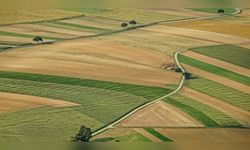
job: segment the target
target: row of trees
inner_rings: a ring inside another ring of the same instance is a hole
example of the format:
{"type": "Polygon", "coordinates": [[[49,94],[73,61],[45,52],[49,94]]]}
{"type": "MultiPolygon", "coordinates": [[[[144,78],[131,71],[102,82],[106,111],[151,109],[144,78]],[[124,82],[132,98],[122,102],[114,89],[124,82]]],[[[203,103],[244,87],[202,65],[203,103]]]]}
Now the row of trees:
{"type": "Polygon", "coordinates": [[[121,27],[126,28],[129,24],[134,26],[135,25],[138,23],[134,20],[130,20],[132,21],[129,21],[129,23],[123,22],[121,25],[121,27]]]}

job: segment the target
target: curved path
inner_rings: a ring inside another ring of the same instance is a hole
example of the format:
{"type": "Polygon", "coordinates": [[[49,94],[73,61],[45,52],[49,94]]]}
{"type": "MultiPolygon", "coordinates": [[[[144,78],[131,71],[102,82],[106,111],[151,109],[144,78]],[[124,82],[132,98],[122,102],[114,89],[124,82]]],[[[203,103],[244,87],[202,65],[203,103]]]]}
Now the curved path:
{"type": "MultiPolygon", "coordinates": [[[[185,78],[183,75],[182,77],[179,84],[178,88],[174,91],[170,93],[155,100],[145,104],[133,110],[122,117],[114,122],[96,131],[92,134],[94,136],[99,134],[107,130],[107,129],[114,128],[114,126],[121,122],[122,121],[126,119],[140,110],[151,105],[155,103],[180,91],[183,86],[183,85],[185,78]]],[[[172,24],[172,22],[176,22],[192,20],[199,20],[212,19],[226,16],[228,15],[220,15],[222,16],[217,16],[205,17],[190,19],[182,20],[170,21],[172,24]]],[[[183,67],[181,65],[178,59],[179,52],[180,53],[188,49],[184,49],[182,50],[177,51],[174,55],[176,65],[181,69],[182,73],[186,72],[185,71],[183,67]]],[[[235,7],[236,11],[230,15],[236,15],[242,13],[242,9],[236,8],[235,7]]],[[[163,22],[159,22],[146,25],[138,27],[139,28],[145,27],[147,26],[154,25],[166,22],[167,21],[161,21],[163,22]]],[[[122,31],[117,31],[120,32],[122,31]]]]}

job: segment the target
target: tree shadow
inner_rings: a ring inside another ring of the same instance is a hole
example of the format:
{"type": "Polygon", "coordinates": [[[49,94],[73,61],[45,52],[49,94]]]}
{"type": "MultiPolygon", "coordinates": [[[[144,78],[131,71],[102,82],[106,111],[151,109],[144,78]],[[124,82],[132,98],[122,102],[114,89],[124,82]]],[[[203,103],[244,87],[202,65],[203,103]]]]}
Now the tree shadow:
{"type": "Polygon", "coordinates": [[[114,141],[116,139],[111,137],[107,137],[105,138],[101,138],[93,140],[93,142],[105,142],[114,141]]]}

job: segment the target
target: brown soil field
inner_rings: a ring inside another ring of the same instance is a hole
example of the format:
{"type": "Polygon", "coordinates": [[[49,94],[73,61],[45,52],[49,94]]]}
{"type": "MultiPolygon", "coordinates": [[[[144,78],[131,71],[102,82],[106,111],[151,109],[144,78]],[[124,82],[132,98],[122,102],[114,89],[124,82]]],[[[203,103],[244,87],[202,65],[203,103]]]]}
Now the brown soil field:
{"type": "MultiPolygon", "coordinates": [[[[207,31],[196,30],[196,28],[192,29],[188,29],[184,28],[170,26],[164,25],[156,25],[154,26],[147,27],[142,29],[145,30],[151,31],[164,33],[176,35],[192,38],[216,43],[227,44],[234,44],[248,42],[250,41],[247,39],[236,37],[234,36],[217,33],[215,33],[207,31]]],[[[187,26],[182,26],[185,27],[187,26]]]]}
{"type": "Polygon", "coordinates": [[[142,128],[136,128],[135,130],[139,133],[153,142],[162,142],[162,140],[156,137],[148,132],[142,128]]]}
{"type": "Polygon", "coordinates": [[[195,11],[188,9],[184,9],[178,8],[180,9],[150,9],[150,11],[157,13],[163,14],[167,14],[179,16],[195,17],[203,17],[215,15],[217,14],[213,14],[204,12],[195,11]]]}
{"type": "Polygon", "coordinates": [[[8,36],[0,35],[0,41],[12,42],[27,43],[33,43],[33,42],[32,38],[17,37],[13,36],[8,36]]]}
{"type": "MultiPolygon", "coordinates": [[[[230,20],[221,22],[220,22],[216,20],[200,20],[184,22],[175,23],[171,24],[171,26],[187,28],[192,29],[202,30],[207,31],[219,33],[236,36],[244,38],[250,38],[250,24],[245,24],[233,23],[232,21],[233,19],[230,20]]],[[[217,37],[217,39],[223,40],[221,39],[217,37]]]]}
{"type": "Polygon", "coordinates": [[[120,25],[121,23],[121,21],[112,20],[110,19],[106,19],[99,17],[83,17],[79,18],[76,18],[72,19],[62,20],[62,22],[73,23],[73,24],[77,24],[89,26],[100,28],[109,29],[113,30],[122,29],[120,25]]]}
{"type": "Polygon", "coordinates": [[[228,70],[239,73],[240,74],[247,76],[250,76],[250,70],[243,67],[238,66],[227,62],[223,61],[204,55],[191,51],[185,51],[183,54],[189,57],[199,60],[201,60],[210,64],[221,67],[228,70]]]}
{"type": "Polygon", "coordinates": [[[206,71],[204,71],[200,69],[198,69],[194,67],[184,64],[182,64],[184,68],[188,71],[193,73],[193,74],[201,76],[210,80],[213,80],[214,81],[225,85],[239,90],[246,93],[250,93],[250,87],[237,82],[231,80],[214,74],[212,73],[210,73],[206,71]]]}
{"type": "Polygon", "coordinates": [[[186,129],[188,128],[182,129],[179,128],[177,129],[172,128],[174,129],[168,128],[170,129],[155,129],[159,132],[167,137],[171,139],[175,142],[249,142],[250,136],[250,129],[246,129],[226,128],[215,128],[211,129],[207,128],[196,128],[190,129],[192,128],[186,129]]]}
{"type": "Polygon", "coordinates": [[[77,77],[121,82],[130,83],[134,83],[146,85],[164,86],[168,84],[178,84],[181,77],[180,74],[160,68],[163,63],[170,63],[174,60],[171,60],[163,54],[158,52],[123,45],[116,42],[92,39],[78,39],[76,40],[66,41],[48,45],[38,45],[34,47],[22,48],[6,52],[0,54],[0,70],[16,71],[38,73],[77,77]]]}
{"type": "Polygon", "coordinates": [[[181,49],[185,49],[194,47],[198,47],[211,45],[215,45],[215,43],[211,42],[203,41],[198,39],[194,39],[186,37],[178,36],[161,32],[157,32],[149,31],[139,29],[137,30],[133,30],[126,32],[125,32],[118,34],[103,37],[101,38],[108,39],[113,41],[117,41],[124,44],[145,49],[148,49],[161,52],[169,55],[172,56],[174,52],[175,52],[181,49]],[[146,36],[149,35],[151,36],[146,36]]]}
{"type": "Polygon", "coordinates": [[[250,43],[246,43],[242,44],[239,44],[239,46],[249,49],[250,49],[250,43]]]}
{"type": "Polygon", "coordinates": [[[58,107],[62,107],[77,106],[78,104],[70,102],[59,100],[44,98],[40,97],[30,96],[18,94],[4,93],[0,92],[0,113],[1,113],[20,110],[24,109],[28,109],[38,107],[47,106],[58,107]]]}
{"type": "Polygon", "coordinates": [[[210,96],[192,89],[185,87],[181,89],[181,92],[182,94],[196,100],[208,105],[217,109],[232,117],[238,121],[242,124],[249,127],[250,125],[250,112],[244,110],[240,108],[225,102],[210,96]]]}
{"type": "Polygon", "coordinates": [[[201,127],[204,125],[202,125],[197,121],[186,114],[175,107],[164,102],[160,101],[141,110],[126,119],[117,125],[119,127],[201,127]]]}

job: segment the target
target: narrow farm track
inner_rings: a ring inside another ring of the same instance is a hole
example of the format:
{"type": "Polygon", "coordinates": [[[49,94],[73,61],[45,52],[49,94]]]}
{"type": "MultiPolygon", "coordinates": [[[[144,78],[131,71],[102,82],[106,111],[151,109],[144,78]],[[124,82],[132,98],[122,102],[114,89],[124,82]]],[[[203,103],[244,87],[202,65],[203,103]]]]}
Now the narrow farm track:
{"type": "MultiPolygon", "coordinates": [[[[182,76],[181,80],[180,80],[178,88],[174,91],[170,93],[155,100],[145,104],[133,110],[122,117],[114,122],[100,129],[95,131],[92,135],[94,136],[99,134],[107,130],[107,129],[114,128],[114,126],[121,122],[122,121],[126,119],[140,110],[141,110],[147,107],[172,95],[178,92],[182,89],[184,82],[185,78],[186,77],[182,76]]],[[[181,70],[183,74],[185,71],[183,67],[181,65],[178,59],[178,55],[182,52],[187,50],[186,49],[183,49],[178,51],[174,54],[175,63],[181,70]]],[[[212,19],[226,16],[228,15],[224,15],[220,16],[216,16],[206,17],[196,18],[181,20],[171,21],[167,21],[170,22],[175,22],[191,20],[201,20],[212,19]]],[[[242,13],[242,9],[236,8],[236,12],[235,12],[230,15],[236,15],[242,13]]],[[[145,27],[152,25],[156,25],[165,22],[156,22],[158,23],[154,23],[146,25],[139,27],[138,27],[135,29],[145,27]]],[[[124,32],[122,31],[118,31],[118,33],[120,32],[124,32]]]]}

